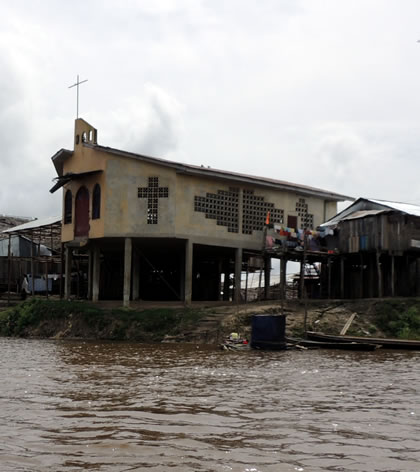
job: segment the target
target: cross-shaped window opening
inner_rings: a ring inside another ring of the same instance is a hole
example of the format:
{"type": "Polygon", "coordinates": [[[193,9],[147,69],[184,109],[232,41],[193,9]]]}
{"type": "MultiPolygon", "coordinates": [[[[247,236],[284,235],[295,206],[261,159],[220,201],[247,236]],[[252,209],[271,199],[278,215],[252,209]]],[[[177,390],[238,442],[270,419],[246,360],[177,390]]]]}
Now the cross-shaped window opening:
{"type": "Polygon", "coordinates": [[[148,177],[148,187],[138,188],[138,198],[147,198],[147,224],[158,224],[158,206],[159,198],[169,198],[169,192],[168,187],[159,187],[159,177],[148,177]]]}

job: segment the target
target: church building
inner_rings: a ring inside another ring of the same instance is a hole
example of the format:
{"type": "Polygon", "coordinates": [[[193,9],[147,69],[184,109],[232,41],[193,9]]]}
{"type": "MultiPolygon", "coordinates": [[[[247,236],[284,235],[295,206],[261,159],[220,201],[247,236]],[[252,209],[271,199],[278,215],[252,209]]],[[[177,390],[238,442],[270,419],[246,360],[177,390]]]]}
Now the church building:
{"type": "Polygon", "coordinates": [[[227,300],[240,301],[241,272],[252,265],[251,261],[261,254],[264,243],[264,226],[268,217],[271,224],[283,224],[293,228],[305,227],[314,229],[337,214],[337,202],[350,198],[325,190],[269,178],[253,176],[201,166],[196,166],[124,151],[99,145],[97,139],[97,130],[81,118],[75,121],[74,150],[61,149],[51,158],[59,177],[51,192],[63,188],[62,241],[65,247],[66,267],[65,297],[71,296],[72,259],[83,257],[86,262],[87,296],[94,301],[105,299],[123,300],[126,307],[133,300],[176,300],[188,303],[195,300],[227,300]]]}

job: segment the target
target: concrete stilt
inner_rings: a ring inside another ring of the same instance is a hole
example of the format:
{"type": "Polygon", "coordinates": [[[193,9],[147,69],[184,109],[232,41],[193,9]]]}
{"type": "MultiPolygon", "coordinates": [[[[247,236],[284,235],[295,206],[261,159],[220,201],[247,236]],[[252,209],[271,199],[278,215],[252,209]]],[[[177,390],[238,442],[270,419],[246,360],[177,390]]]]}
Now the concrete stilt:
{"type": "Polygon", "coordinates": [[[303,257],[300,263],[300,277],[299,281],[300,289],[300,295],[299,297],[302,301],[305,297],[305,270],[304,257],[303,257]]]}
{"type": "Polygon", "coordinates": [[[65,251],[65,278],[64,295],[65,299],[69,299],[71,295],[71,275],[72,261],[72,257],[73,253],[72,248],[66,246],[65,251]]]}
{"type": "Polygon", "coordinates": [[[221,301],[222,301],[223,297],[223,290],[221,278],[223,271],[223,259],[221,258],[219,258],[218,263],[218,283],[219,281],[218,290],[218,300],[221,301]]]}
{"type": "Polygon", "coordinates": [[[134,249],[133,256],[133,277],[132,292],[132,296],[133,300],[138,300],[140,296],[140,255],[134,249]]]}
{"type": "Polygon", "coordinates": [[[132,238],[125,238],[124,251],[124,276],[123,299],[123,304],[126,308],[130,305],[131,283],[132,261],[132,238]]]}
{"type": "Polygon", "coordinates": [[[97,302],[99,299],[99,291],[100,269],[100,252],[99,247],[95,246],[92,251],[92,259],[93,257],[92,264],[92,301],[97,302]]]}
{"type": "Polygon", "coordinates": [[[285,293],[286,285],[287,264],[287,259],[283,256],[280,260],[280,299],[284,300],[286,296],[286,291],[285,293]]]}
{"type": "Polygon", "coordinates": [[[241,302],[241,282],[242,260],[242,252],[243,254],[242,248],[236,248],[235,251],[235,274],[234,283],[235,281],[234,290],[234,302],[238,304],[239,303],[241,302]]]}
{"type": "Polygon", "coordinates": [[[271,269],[271,259],[270,257],[266,257],[265,259],[264,257],[264,297],[267,301],[270,297],[270,285],[271,279],[270,281],[271,269]]]}
{"type": "Polygon", "coordinates": [[[88,283],[87,294],[87,299],[90,300],[92,299],[92,286],[93,266],[93,251],[89,249],[88,256],[88,274],[87,279],[88,283]]]}
{"type": "Polygon", "coordinates": [[[193,256],[193,244],[191,239],[186,240],[185,253],[185,263],[184,286],[184,300],[185,304],[191,304],[192,298],[192,278],[193,256]]]}
{"type": "Polygon", "coordinates": [[[227,268],[229,264],[226,264],[226,267],[224,273],[223,292],[223,301],[229,301],[230,299],[230,272],[228,268],[227,268]]]}

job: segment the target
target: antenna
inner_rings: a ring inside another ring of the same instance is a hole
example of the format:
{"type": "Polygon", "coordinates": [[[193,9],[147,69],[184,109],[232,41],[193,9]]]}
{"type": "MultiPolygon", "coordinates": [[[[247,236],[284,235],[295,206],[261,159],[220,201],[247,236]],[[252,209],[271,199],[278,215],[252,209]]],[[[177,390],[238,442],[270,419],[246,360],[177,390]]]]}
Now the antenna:
{"type": "Polygon", "coordinates": [[[76,118],[78,118],[79,112],[79,85],[84,83],[88,81],[88,79],[87,79],[80,81],[79,80],[79,75],[77,75],[77,79],[76,83],[68,87],[68,88],[72,88],[76,86],[77,88],[77,114],[76,118]]]}

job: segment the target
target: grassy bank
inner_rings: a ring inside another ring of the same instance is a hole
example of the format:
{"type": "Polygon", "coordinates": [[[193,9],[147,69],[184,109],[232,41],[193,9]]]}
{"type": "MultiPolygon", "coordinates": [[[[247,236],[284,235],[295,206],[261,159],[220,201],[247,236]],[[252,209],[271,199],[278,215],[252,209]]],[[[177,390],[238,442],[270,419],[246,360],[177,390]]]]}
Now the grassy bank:
{"type": "Polygon", "coordinates": [[[183,308],[161,308],[141,310],[136,310],[120,308],[107,310],[86,302],[55,300],[47,300],[35,297],[16,306],[0,312],[0,336],[59,338],[76,338],[122,340],[134,340],[144,342],[159,342],[167,335],[175,336],[195,325],[203,315],[202,311],[183,308]]]}
{"type": "MultiPolygon", "coordinates": [[[[174,341],[201,342],[220,342],[231,332],[235,331],[246,337],[251,335],[251,315],[260,313],[273,314],[280,313],[280,301],[240,305],[221,306],[217,308],[188,308],[172,307],[143,309],[103,308],[88,302],[55,300],[35,297],[16,306],[0,312],[0,336],[55,338],[70,338],[116,340],[129,340],[141,342],[161,342],[165,337],[174,341]]],[[[308,302],[308,329],[338,335],[352,313],[357,314],[347,334],[358,336],[390,337],[404,339],[420,339],[420,299],[371,299],[350,301],[332,300],[328,301],[314,300],[308,302]]],[[[289,300],[285,305],[285,313],[287,317],[286,328],[287,334],[296,337],[303,336],[304,303],[296,300],[289,300]]]]}

